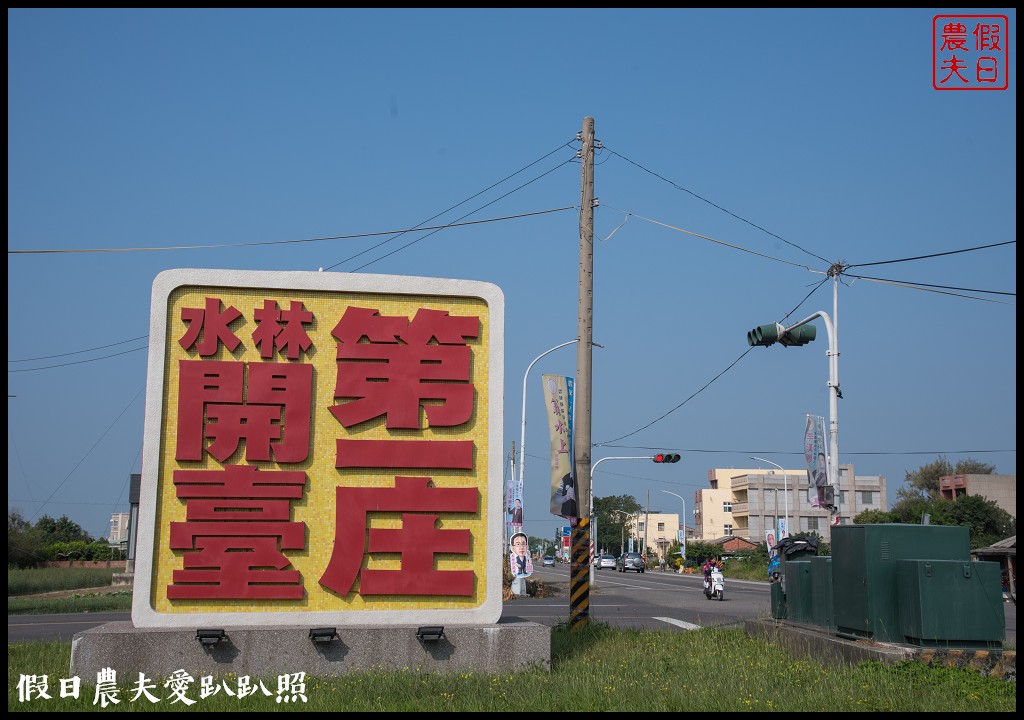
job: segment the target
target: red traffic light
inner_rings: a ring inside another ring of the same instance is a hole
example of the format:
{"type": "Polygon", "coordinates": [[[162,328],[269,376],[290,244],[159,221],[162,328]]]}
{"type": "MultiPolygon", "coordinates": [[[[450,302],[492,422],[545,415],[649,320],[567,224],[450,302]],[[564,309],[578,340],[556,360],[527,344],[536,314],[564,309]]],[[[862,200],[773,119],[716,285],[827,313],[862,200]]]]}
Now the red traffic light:
{"type": "Polygon", "coordinates": [[[674,463],[680,460],[680,454],[659,453],[652,457],[655,463],[674,463]]]}

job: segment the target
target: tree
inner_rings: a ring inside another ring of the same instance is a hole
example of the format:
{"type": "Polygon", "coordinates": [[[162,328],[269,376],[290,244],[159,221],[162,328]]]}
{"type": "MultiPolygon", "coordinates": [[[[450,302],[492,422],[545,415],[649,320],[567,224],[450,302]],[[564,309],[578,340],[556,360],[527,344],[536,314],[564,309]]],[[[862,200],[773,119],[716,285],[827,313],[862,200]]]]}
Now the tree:
{"type": "Polygon", "coordinates": [[[876,524],[883,524],[896,522],[892,513],[875,509],[870,509],[861,512],[853,518],[853,523],[861,525],[876,524]]]}
{"type": "Polygon", "coordinates": [[[40,532],[30,524],[18,510],[8,512],[8,563],[9,567],[25,568],[38,566],[46,560],[44,543],[40,532]]]}
{"type": "Polygon", "coordinates": [[[970,548],[984,547],[1015,534],[1015,519],[995,502],[976,495],[961,495],[952,501],[940,496],[940,477],[964,474],[994,474],[995,466],[969,458],[952,465],[942,455],[938,460],[921,466],[918,470],[906,473],[906,487],[897,490],[897,501],[888,513],[870,509],[859,514],[853,520],[858,524],[896,523],[907,524],[923,524],[926,515],[931,525],[962,526],[969,528],[970,548]]]}
{"type": "Polygon", "coordinates": [[[81,541],[88,543],[93,541],[90,535],[79,525],[70,520],[65,514],[58,521],[47,515],[42,515],[36,523],[35,527],[41,534],[46,544],[61,542],[67,543],[81,541]]]}
{"type": "Polygon", "coordinates": [[[968,526],[970,534],[970,545],[972,549],[987,546],[1015,534],[1015,521],[1009,513],[998,506],[996,502],[977,495],[961,495],[954,502],[944,501],[951,525],[968,526]]]}
{"type": "Polygon", "coordinates": [[[992,474],[995,470],[995,466],[991,465],[969,458],[957,462],[955,466],[951,465],[945,456],[940,456],[938,460],[922,466],[917,471],[907,471],[905,475],[905,487],[898,489],[896,494],[897,502],[907,499],[935,498],[939,496],[940,477],[959,474],[992,474]]]}
{"type": "Polygon", "coordinates": [[[629,495],[601,497],[594,497],[594,513],[597,520],[597,531],[598,535],[595,539],[595,547],[600,548],[606,547],[616,555],[620,555],[625,550],[623,546],[623,538],[628,535],[629,521],[629,516],[634,515],[642,510],[641,506],[633,496],[629,495]]]}

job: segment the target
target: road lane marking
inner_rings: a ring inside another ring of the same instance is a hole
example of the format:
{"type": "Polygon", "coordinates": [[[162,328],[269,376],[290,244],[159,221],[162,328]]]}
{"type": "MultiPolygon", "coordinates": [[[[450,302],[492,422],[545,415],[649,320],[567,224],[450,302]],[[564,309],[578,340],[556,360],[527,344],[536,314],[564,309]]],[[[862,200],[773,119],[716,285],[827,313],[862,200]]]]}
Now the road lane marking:
{"type": "Polygon", "coordinates": [[[653,619],[671,624],[687,630],[699,630],[703,627],[694,624],[668,617],[654,617],[653,619]]]}

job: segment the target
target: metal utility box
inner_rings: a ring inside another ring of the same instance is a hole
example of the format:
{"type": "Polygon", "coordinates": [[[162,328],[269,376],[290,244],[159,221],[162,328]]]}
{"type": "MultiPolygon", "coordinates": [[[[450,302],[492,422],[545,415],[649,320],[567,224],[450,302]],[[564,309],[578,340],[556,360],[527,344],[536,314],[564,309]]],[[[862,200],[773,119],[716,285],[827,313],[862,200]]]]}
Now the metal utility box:
{"type": "Polygon", "coordinates": [[[900,628],[905,642],[924,647],[975,649],[1000,649],[1005,636],[1005,622],[999,564],[992,562],[937,560],[899,560],[895,563],[899,603],[900,628]]]}
{"type": "Polygon", "coordinates": [[[840,525],[831,530],[834,619],[836,635],[858,639],[870,639],[882,642],[905,642],[900,621],[896,561],[901,560],[941,560],[970,562],[969,533],[967,527],[898,524],[840,525]]]}
{"type": "Polygon", "coordinates": [[[794,622],[813,623],[813,603],[811,581],[811,558],[800,560],[789,560],[783,564],[783,571],[785,579],[785,598],[787,619],[794,622]]]}
{"type": "Polygon", "coordinates": [[[828,556],[817,556],[809,558],[812,608],[812,623],[830,629],[834,629],[833,581],[832,572],[832,558],[828,556]]]}
{"type": "Polygon", "coordinates": [[[787,611],[785,594],[781,582],[777,582],[770,585],[771,618],[782,620],[787,618],[787,611]]]}

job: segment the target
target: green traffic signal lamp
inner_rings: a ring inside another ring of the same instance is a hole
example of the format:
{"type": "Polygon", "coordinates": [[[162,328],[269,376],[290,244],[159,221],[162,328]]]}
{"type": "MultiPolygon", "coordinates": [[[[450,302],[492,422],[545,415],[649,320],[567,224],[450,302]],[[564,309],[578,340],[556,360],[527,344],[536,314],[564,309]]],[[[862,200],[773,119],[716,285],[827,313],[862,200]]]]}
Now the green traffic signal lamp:
{"type": "Polygon", "coordinates": [[[778,341],[785,332],[784,328],[778,323],[762,325],[756,327],[747,333],[748,346],[762,346],[767,347],[778,341]]]}
{"type": "Polygon", "coordinates": [[[658,453],[652,458],[655,463],[674,463],[680,460],[680,454],[658,453]]]}
{"type": "Polygon", "coordinates": [[[781,344],[786,347],[793,346],[802,346],[814,340],[816,336],[816,327],[813,325],[805,324],[791,329],[785,332],[780,339],[781,344]]]}

